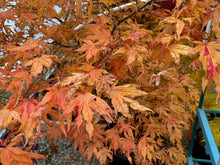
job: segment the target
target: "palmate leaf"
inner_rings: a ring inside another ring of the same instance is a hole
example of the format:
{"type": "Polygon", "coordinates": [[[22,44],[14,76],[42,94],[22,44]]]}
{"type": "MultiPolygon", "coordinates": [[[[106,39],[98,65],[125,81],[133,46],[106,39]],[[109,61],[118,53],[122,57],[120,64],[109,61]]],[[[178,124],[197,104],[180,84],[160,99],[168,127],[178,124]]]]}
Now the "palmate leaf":
{"type": "Polygon", "coordinates": [[[133,140],[129,138],[121,138],[120,141],[120,148],[125,152],[126,156],[131,164],[132,164],[132,158],[130,154],[133,152],[137,151],[137,147],[134,141],[135,140],[133,140]]]}
{"type": "Polygon", "coordinates": [[[13,120],[21,121],[19,113],[15,111],[6,109],[4,109],[0,111],[0,128],[6,128],[11,122],[13,120]]]}
{"type": "Polygon", "coordinates": [[[56,59],[56,56],[54,55],[43,55],[40,57],[38,57],[25,63],[26,66],[32,65],[31,70],[31,72],[32,76],[36,77],[39,73],[41,73],[43,69],[43,65],[44,66],[48,68],[51,66],[53,61],[51,60],[56,59]]]}
{"type": "Polygon", "coordinates": [[[146,160],[146,158],[151,161],[152,161],[152,157],[153,159],[152,155],[155,155],[155,150],[152,144],[150,143],[155,143],[154,139],[151,138],[146,135],[142,137],[139,142],[137,146],[138,148],[138,152],[140,153],[144,160],[146,160]]]}
{"type": "Polygon", "coordinates": [[[8,85],[6,91],[8,91],[13,90],[14,92],[17,91],[17,94],[18,98],[21,96],[22,90],[24,86],[25,83],[26,89],[29,88],[29,84],[30,85],[32,81],[32,77],[29,73],[29,72],[23,69],[19,69],[21,70],[16,70],[16,71],[11,73],[12,75],[12,79],[8,85]]]}
{"type": "Polygon", "coordinates": [[[34,116],[35,111],[37,111],[36,108],[37,103],[38,105],[38,101],[34,99],[26,99],[24,100],[16,106],[14,110],[19,113],[21,117],[21,121],[25,123],[27,120],[33,118],[34,116]]]}
{"type": "Polygon", "coordinates": [[[42,155],[34,153],[30,153],[26,151],[24,151],[18,147],[14,147],[9,145],[4,148],[0,148],[0,160],[2,164],[3,165],[15,165],[19,164],[28,165],[32,165],[33,163],[32,159],[47,159],[42,155]]]}
{"type": "Polygon", "coordinates": [[[87,75],[83,73],[72,73],[72,76],[67,77],[67,78],[62,81],[61,86],[64,86],[71,85],[75,87],[79,87],[79,85],[80,85],[85,81],[88,76],[89,75],[87,75]]]}
{"type": "Polygon", "coordinates": [[[129,115],[129,110],[128,106],[129,104],[131,108],[138,110],[144,111],[148,111],[152,112],[152,110],[142,105],[141,105],[136,101],[128,98],[130,97],[132,98],[138,96],[147,95],[147,93],[143,91],[136,89],[137,88],[129,84],[125,84],[127,85],[119,86],[112,85],[114,86],[112,86],[110,91],[107,91],[107,93],[111,99],[111,101],[115,110],[115,114],[116,116],[118,112],[122,113],[123,115],[127,117],[131,117],[130,113],[129,115]]]}
{"type": "Polygon", "coordinates": [[[115,56],[117,57],[118,54],[122,54],[126,56],[127,60],[126,65],[130,65],[131,64],[136,60],[138,60],[142,65],[142,61],[140,60],[141,56],[141,54],[143,51],[146,55],[147,50],[144,46],[140,46],[138,45],[132,46],[126,45],[120,48],[113,54],[112,58],[116,57],[115,56]]]}
{"type": "Polygon", "coordinates": [[[200,54],[199,60],[202,62],[203,68],[205,70],[207,70],[208,65],[206,64],[209,64],[209,60],[211,57],[212,62],[215,64],[220,64],[220,60],[219,55],[220,57],[220,52],[217,51],[218,48],[219,50],[220,44],[219,42],[212,41],[207,43],[206,43],[198,41],[194,41],[195,45],[196,43],[197,45],[194,49],[195,52],[199,52],[200,54]]]}
{"type": "Polygon", "coordinates": [[[107,136],[107,140],[108,140],[110,144],[110,148],[113,149],[113,150],[115,154],[118,149],[119,149],[120,143],[120,138],[118,130],[114,128],[113,128],[111,129],[110,129],[106,131],[107,136]]]}
{"type": "Polygon", "coordinates": [[[105,91],[109,91],[111,87],[109,86],[115,83],[116,79],[116,77],[114,75],[110,74],[103,74],[105,75],[101,75],[98,79],[98,83],[97,81],[96,87],[97,95],[100,96],[101,96],[101,92],[102,93],[105,91]]]}
{"type": "Polygon", "coordinates": [[[87,122],[86,129],[89,135],[90,138],[90,140],[93,134],[94,128],[92,121],[94,117],[95,113],[97,113],[105,118],[106,121],[109,122],[113,121],[112,116],[111,118],[110,112],[112,111],[108,104],[103,100],[101,98],[94,95],[90,93],[77,93],[76,95],[77,97],[69,103],[69,108],[64,111],[64,114],[66,114],[76,110],[77,108],[78,114],[77,119],[79,119],[81,120],[77,122],[79,128],[83,120],[85,120],[87,122]]]}
{"type": "Polygon", "coordinates": [[[65,97],[67,93],[68,88],[61,88],[59,84],[60,83],[58,83],[53,86],[47,89],[50,91],[46,93],[46,94],[41,101],[37,106],[36,108],[40,107],[46,104],[48,104],[52,106],[60,108],[65,106],[66,102],[65,97]],[[52,99],[53,101],[51,105],[51,103],[52,99]]]}
{"type": "MultiPolygon", "coordinates": [[[[185,23],[181,20],[178,19],[174,17],[168,17],[162,21],[173,24],[174,22],[176,25],[176,31],[178,39],[180,39],[180,36],[182,32],[185,25],[185,23]]],[[[177,4],[178,6],[181,4],[177,4]]],[[[176,2],[179,3],[179,1],[176,2]]]]}
{"type": "MultiPolygon", "coordinates": [[[[194,55],[195,53],[194,49],[192,47],[181,44],[169,44],[169,41],[168,43],[169,45],[165,47],[162,45],[158,45],[159,48],[157,50],[153,51],[151,55],[151,59],[153,59],[157,57],[159,57],[159,63],[166,62],[164,63],[168,65],[170,64],[172,60],[177,64],[181,63],[180,62],[180,56],[183,55],[187,56],[194,55]]],[[[164,39],[163,37],[162,39],[164,39]]]]}
{"type": "Polygon", "coordinates": [[[72,64],[71,68],[68,68],[69,72],[68,74],[72,75],[66,78],[61,82],[61,86],[70,86],[75,88],[79,88],[80,86],[85,84],[93,86],[95,85],[98,92],[101,90],[108,90],[110,84],[112,85],[115,81],[115,76],[109,73],[104,69],[98,68],[88,64],[83,64],[85,63],[81,64],[77,65],[79,66],[73,65],[72,64]]]}
{"type": "Polygon", "coordinates": [[[106,148],[103,148],[101,149],[100,150],[97,154],[97,159],[100,161],[101,165],[103,164],[104,165],[107,161],[109,158],[111,162],[113,158],[112,153],[112,151],[106,148]]]}
{"type": "Polygon", "coordinates": [[[133,133],[135,129],[132,125],[126,123],[123,119],[124,118],[120,118],[118,121],[119,132],[120,134],[124,134],[125,137],[128,138],[134,139],[134,133],[133,133]]]}
{"type": "Polygon", "coordinates": [[[33,118],[35,119],[30,119],[25,122],[26,123],[21,123],[20,129],[23,134],[24,135],[26,140],[25,145],[27,144],[29,140],[34,140],[39,137],[41,129],[40,121],[39,118],[33,118]]]}
{"type": "Polygon", "coordinates": [[[94,34],[92,35],[88,35],[90,36],[86,37],[86,40],[95,41],[96,45],[103,46],[104,46],[103,48],[107,45],[108,45],[111,39],[111,33],[110,31],[103,28],[103,26],[106,22],[108,19],[107,20],[104,16],[100,18],[100,24],[93,24],[87,25],[88,30],[92,32],[94,34]]]}
{"type": "Polygon", "coordinates": [[[86,53],[79,58],[83,58],[85,57],[88,62],[92,57],[94,62],[95,62],[99,60],[99,51],[95,43],[89,40],[82,40],[86,43],[82,45],[83,46],[79,48],[74,51],[83,52],[84,52],[86,53]]]}
{"type": "Polygon", "coordinates": [[[74,143],[74,150],[76,151],[78,149],[82,152],[84,153],[85,152],[86,144],[89,143],[89,137],[86,131],[83,130],[85,130],[84,128],[84,124],[80,124],[82,125],[79,127],[76,125],[70,129],[68,139],[74,143]]]}
{"type": "Polygon", "coordinates": [[[219,5],[216,7],[215,8],[212,20],[212,27],[213,25],[212,29],[218,39],[219,41],[220,39],[220,30],[219,32],[220,24],[220,16],[219,18],[220,12],[220,5],[219,5]]]}
{"type": "Polygon", "coordinates": [[[114,81],[114,76],[108,73],[106,70],[94,67],[90,65],[83,65],[87,67],[85,68],[82,67],[82,71],[86,73],[71,73],[72,75],[63,80],[61,83],[62,86],[66,86],[70,85],[76,88],[79,88],[81,84],[85,83],[89,85],[97,85],[95,84],[100,83],[100,79],[104,76],[104,77],[108,75],[109,78],[112,77],[112,80],[109,79],[109,84],[112,84],[113,79],[114,81]]]}
{"type": "Polygon", "coordinates": [[[38,118],[40,114],[42,110],[40,109],[36,109],[36,107],[38,103],[38,101],[34,99],[25,99],[15,107],[14,110],[16,112],[20,115],[21,121],[20,120],[21,126],[21,131],[25,137],[26,138],[26,142],[28,142],[29,139],[35,137],[33,136],[37,136],[40,130],[40,125],[39,118],[38,118]],[[37,130],[38,132],[35,131],[37,130]],[[38,112],[39,110],[40,112],[38,112]]]}
{"type": "Polygon", "coordinates": [[[205,89],[208,84],[212,79],[215,81],[216,86],[216,90],[218,93],[218,97],[217,95],[216,101],[216,103],[220,95],[220,87],[219,74],[220,56],[220,52],[216,51],[218,50],[220,46],[219,42],[212,41],[207,43],[202,42],[198,41],[194,41],[195,45],[196,43],[197,45],[195,48],[194,47],[195,51],[200,53],[199,59],[202,63],[203,69],[208,73],[207,75],[203,77],[202,84],[203,90],[205,89]]]}
{"type": "Polygon", "coordinates": [[[186,55],[186,56],[190,55],[194,55],[195,53],[192,47],[181,44],[171,44],[173,45],[169,45],[169,47],[170,53],[173,58],[175,62],[175,63],[179,64],[180,60],[180,55],[186,55]]]}
{"type": "Polygon", "coordinates": [[[28,40],[22,45],[14,48],[8,49],[10,52],[18,52],[30,50],[39,46],[39,42],[34,40],[35,39],[31,38],[28,40]]]}
{"type": "Polygon", "coordinates": [[[128,71],[128,67],[124,64],[126,64],[126,59],[122,58],[116,58],[113,60],[111,60],[111,62],[109,66],[109,68],[112,68],[113,70],[113,74],[117,77],[118,81],[120,79],[127,79],[128,77],[127,73],[128,71]]]}
{"type": "Polygon", "coordinates": [[[54,125],[50,127],[51,126],[46,126],[45,128],[45,132],[44,136],[47,137],[48,137],[49,144],[50,143],[52,143],[52,140],[55,144],[59,137],[60,139],[65,137],[63,132],[60,127],[56,125],[56,122],[54,125]]]}

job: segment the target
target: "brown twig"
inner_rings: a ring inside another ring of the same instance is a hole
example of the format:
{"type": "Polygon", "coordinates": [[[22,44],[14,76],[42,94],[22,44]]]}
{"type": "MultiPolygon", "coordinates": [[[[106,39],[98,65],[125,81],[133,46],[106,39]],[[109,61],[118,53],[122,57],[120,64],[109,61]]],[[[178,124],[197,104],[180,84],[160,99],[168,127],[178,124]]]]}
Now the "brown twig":
{"type": "Polygon", "coordinates": [[[152,12],[148,11],[139,11],[143,13],[148,13],[154,15],[158,17],[165,18],[165,17],[152,12]]]}
{"type": "Polygon", "coordinates": [[[114,26],[111,32],[111,34],[113,34],[117,27],[123,22],[130,18],[134,15],[139,12],[141,12],[141,10],[145,8],[147,6],[154,2],[154,0],[153,0],[151,1],[150,1],[146,3],[141,7],[139,8],[135,11],[129,15],[120,20],[118,20],[118,21],[114,26]]]}

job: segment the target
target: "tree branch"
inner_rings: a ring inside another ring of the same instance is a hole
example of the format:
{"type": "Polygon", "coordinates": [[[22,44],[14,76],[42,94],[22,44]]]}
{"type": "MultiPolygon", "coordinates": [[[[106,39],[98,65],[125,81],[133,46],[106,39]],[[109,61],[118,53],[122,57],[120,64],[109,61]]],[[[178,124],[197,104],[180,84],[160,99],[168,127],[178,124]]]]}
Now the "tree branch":
{"type": "Polygon", "coordinates": [[[48,43],[51,44],[58,45],[62,47],[71,48],[73,48],[73,46],[69,45],[65,45],[58,42],[51,42],[53,43],[48,43]]]}
{"type": "Polygon", "coordinates": [[[143,6],[139,8],[135,11],[129,15],[118,21],[114,26],[111,32],[112,35],[116,29],[120,24],[128,19],[134,15],[139,12],[141,12],[141,10],[145,8],[145,7],[149,5],[153,2],[155,1],[153,0],[151,1],[150,1],[144,4],[143,6]]]}

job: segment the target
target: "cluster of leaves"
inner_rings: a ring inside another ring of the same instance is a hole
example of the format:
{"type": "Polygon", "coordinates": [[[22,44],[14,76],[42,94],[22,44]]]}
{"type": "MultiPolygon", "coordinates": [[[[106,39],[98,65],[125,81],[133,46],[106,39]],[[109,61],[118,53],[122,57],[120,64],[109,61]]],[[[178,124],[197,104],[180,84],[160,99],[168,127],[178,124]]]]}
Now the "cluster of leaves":
{"type": "Polygon", "coordinates": [[[196,1],[198,0],[187,1],[177,0],[175,3],[171,1],[160,2],[155,1],[141,2],[137,1],[134,5],[122,10],[112,10],[112,8],[126,2],[103,0],[98,3],[98,8],[100,12],[106,11],[101,17],[94,14],[97,10],[94,11],[93,1],[51,0],[20,1],[16,0],[0,0],[1,35],[0,44],[1,51],[0,60],[0,89],[3,94],[0,99],[0,129],[10,131],[9,135],[1,140],[0,160],[3,165],[10,164],[32,164],[32,158],[45,158],[40,155],[27,152],[35,141],[41,134],[42,129],[50,142],[54,142],[59,138],[65,138],[74,143],[75,149],[81,150],[90,161],[93,155],[103,164],[112,160],[113,153],[127,157],[130,162],[134,161],[137,164],[180,164],[186,161],[184,150],[181,143],[183,127],[188,124],[196,108],[198,99],[198,93],[195,82],[189,75],[192,71],[205,73],[203,79],[203,90],[210,81],[214,80],[218,94],[220,96],[219,65],[218,53],[219,43],[213,36],[215,35],[219,40],[219,15],[220,5],[216,6],[217,2],[210,0],[196,1]],[[213,20],[211,36],[204,32],[205,27],[210,19],[213,20]],[[90,23],[81,28],[77,25],[88,22],[90,23]],[[13,27],[9,26],[7,22],[15,23],[13,27]],[[184,59],[188,62],[189,66],[184,63],[184,59]]]}

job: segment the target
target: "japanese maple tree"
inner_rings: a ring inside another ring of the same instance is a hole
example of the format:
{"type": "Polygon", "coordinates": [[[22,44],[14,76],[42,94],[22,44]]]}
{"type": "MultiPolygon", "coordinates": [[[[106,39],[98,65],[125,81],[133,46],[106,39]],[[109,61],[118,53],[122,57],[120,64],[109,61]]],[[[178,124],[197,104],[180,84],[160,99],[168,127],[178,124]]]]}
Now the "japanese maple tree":
{"type": "Polygon", "coordinates": [[[202,84],[203,90],[214,80],[219,100],[220,92],[220,68],[219,49],[220,29],[219,25],[220,9],[217,0],[194,0],[136,1],[130,3],[126,1],[114,0],[87,1],[83,0],[6,0],[1,0],[0,22],[0,50],[0,128],[2,132],[6,130],[9,134],[1,136],[0,161],[3,165],[8,164],[33,164],[32,159],[47,159],[42,155],[28,152],[37,139],[43,132],[51,144],[59,138],[65,138],[74,144],[75,149],[83,152],[89,162],[94,155],[103,165],[112,160],[114,153],[126,157],[130,163],[141,164],[182,164],[186,162],[185,151],[182,145],[182,132],[185,126],[189,124],[196,109],[199,95],[198,85],[202,84]],[[212,22],[212,29],[210,33],[204,32],[210,19],[212,22]]]}

